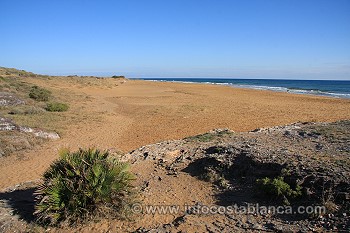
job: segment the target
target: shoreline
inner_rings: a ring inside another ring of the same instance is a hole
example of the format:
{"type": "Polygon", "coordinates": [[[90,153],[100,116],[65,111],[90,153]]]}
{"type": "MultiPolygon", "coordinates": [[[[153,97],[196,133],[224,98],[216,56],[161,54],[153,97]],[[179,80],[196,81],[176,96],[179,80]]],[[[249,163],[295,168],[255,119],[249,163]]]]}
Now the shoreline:
{"type": "MultiPolygon", "coordinates": [[[[256,90],[273,91],[273,92],[288,93],[303,95],[319,96],[340,99],[350,99],[350,94],[346,93],[327,92],[316,88],[312,89],[294,88],[290,87],[276,86],[254,85],[244,84],[236,84],[228,82],[214,82],[215,79],[207,78],[198,78],[198,80],[209,80],[205,82],[203,81],[187,81],[184,79],[192,80],[196,80],[193,78],[136,78],[132,78],[128,80],[136,80],[156,82],[182,83],[185,84],[202,84],[224,86],[228,86],[234,88],[239,88],[256,90]]],[[[216,79],[219,80],[257,80],[280,81],[322,81],[334,81],[332,80],[283,80],[261,79],[231,79],[216,79]]],[[[333,80],[339,82],[346,82],[349,80],[333,80]]]]}

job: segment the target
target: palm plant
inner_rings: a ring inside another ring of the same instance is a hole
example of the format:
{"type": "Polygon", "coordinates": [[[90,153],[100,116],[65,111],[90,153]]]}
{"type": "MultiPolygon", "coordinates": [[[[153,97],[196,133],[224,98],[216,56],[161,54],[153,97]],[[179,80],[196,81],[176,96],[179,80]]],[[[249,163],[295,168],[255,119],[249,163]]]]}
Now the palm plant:
{"type": "Polygon", "coordinates": [[[129,167],[127,163],[118,162],[116,159],[111,159],[108,152],[103,152],[93,149],[84,150],[80,149],[79,151],[72,153],[65,151],[60,154],[60,159],[54,162],[44,174],[44,178],[43,182],[39,187],[36,193],[38,202],[37,202],[35,214],[40,222],[55,224],[66,220],[70,223],[85,219],[92,216],[105,215],[118,215],[128,201],[131,191],[131,182],[134,176],[128,171],[129,167]]]}

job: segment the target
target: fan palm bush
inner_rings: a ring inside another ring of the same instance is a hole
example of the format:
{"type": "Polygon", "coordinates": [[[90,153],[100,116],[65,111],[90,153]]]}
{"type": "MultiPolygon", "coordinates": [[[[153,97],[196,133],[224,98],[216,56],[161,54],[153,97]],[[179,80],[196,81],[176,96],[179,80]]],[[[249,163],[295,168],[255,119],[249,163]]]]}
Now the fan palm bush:
{"type": "Polygon", "coordinates": [[[93,149],[84,150],[80,149],[79,151],[72,153],[68,151],[61,152],[59,160],[55,161],[45,173],[43,182],[39,187],[36,193],[37,199],[36,209],[35,213],[39,222],[50,224],[57,224],[64,221],[70,223],[78,222],[94,216],[118,216],[127,205],[131,196],[131,181],[134,179],[132,174],[128,171],[129,167],[127,163],[123,163],[109,157],[109,153],[93,149]]]}

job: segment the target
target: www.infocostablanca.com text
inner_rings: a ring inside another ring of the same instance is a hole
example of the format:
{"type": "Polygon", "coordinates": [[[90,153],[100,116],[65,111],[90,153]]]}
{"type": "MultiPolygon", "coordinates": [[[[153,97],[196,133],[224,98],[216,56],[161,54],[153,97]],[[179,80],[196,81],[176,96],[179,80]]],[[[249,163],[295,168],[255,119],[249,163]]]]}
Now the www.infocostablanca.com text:
{"type": "Polygon", "coordinates": [[[139,203],[132,204],[131,210],[133,213],[154,214],[173,214],[186,213],[210,215],[220,214],[223,215],[233,215],[246,214],[265,215],[288,214],[317,214],[321,215],[326,213],[326,209],[325,206],[296,206],[298,207],[290,206],[268,206],[256,204],[249,204],[245,206],[232,205],[230,206],[206,205],[143,205],[139,203]]]}

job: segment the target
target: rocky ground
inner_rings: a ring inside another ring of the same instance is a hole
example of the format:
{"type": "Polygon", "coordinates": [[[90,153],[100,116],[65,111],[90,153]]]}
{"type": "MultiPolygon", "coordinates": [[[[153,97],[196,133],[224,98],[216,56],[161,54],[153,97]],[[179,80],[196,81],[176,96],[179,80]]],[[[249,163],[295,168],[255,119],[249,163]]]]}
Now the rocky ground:
{"type": "MultiPolygon", "coordinates": [[[[204,223],[209,231],[218,232],[222,230],[229,231],[249,230],[276,231],[282,230],[303,231],[314,231],[333,230],[346,231],[350,229],[349,208],[350,143],[350,121],[344,121],[333,123],[299,123],[291,125],[264,129],[259,129],[246,133],[234,133],[228,130],[220,130],[178,141],[166,142],[141,148],[131,153],[131,158],[141,158],[145,160],[153,160],[155,165],[163,167],[168,171],[168,175],[176,177],[179,173],[184,172],[203,180],[213,183],[216,188],[215,192],[216,204],[226,206],[237,204],[241,206],[260,205],[274,206],[283,204],[285,200],[277,197],[264,195],[256,184],[257,179],[283,177],[285,182],[292,187],[301,186],[302,196],[293,200],[288,200],[289,204],[295,208],[299,206],[312,206],[316,205],[325,206],[327,214],[305,215],[296,214],[290,215],[261,215],[221,216],[210,220],[216,223],[204,223]]],[[[194,217],[192,213],[186,213],[179,222],[167,223],[155,229],[164,231],[182,229],[182,225],[190,225],[194,222],[193,218],[200,222],[201,216],[194,217]]],[[[135,163],[143,163],[139,159],[135,159],[135,163]]]]}
{"type": "MultiPolygon", "coordinates": [[[[51,132],[41,129],[37,128],[33,128],[16,124],[12,119],[5,118],[0,115],[0,157],[8,155],[16,151],[19,151],[25,149],[32,149],[34,145],[40,144],[46,139],[58,139],[59,135],[55,132],[51,132]]],[[[9,110],[14,107],[21,106],[19,107],[25,106],[27,111],[33,110],[33,106],[27,106],[24,100],[20,99],[19,97],[12,93],[4,92],[0,92],[0,106],[2,111],[6,111],[10,114],[18,114],[16,112],[9,110]]],[[[22,110],[25,108],[16,108],[16,111],[22,110]]],[[[27,114],[25,111],[21,114],[27,114]]]]}
{"type": "MultiPolygon", "coordinates": [[[[109,232],[120,231],[143,232],[267,232],[316,232],[331,231],[348,232],[350,227],[350,120],[331,123],[296,123],[291,125],[260,129],[243,133],[236,133],[227,129],[214,131],[181,140],[167,141],[142,147],[120,157],[121,159],[129,161],[136,176],[135,186],[140,196],[138,200],[143,208],[148,205],[187,205],[191,207],[175,213],[161,214],[157,213],[149,214],[145,210],[134,212],[131,220],[103,220],[99,223],[91,223],[73,228],[51,228],[50,231],[92,231],[109,232]],[[246,207],[253,206],[290,206],[294,210],[301,206],[321,206],[325,208],[325,213],[315,212],[306,214],[292,213],[253,212],[208,213],[203,211],[203,207],[216,205],[225,208],[232,206],[246,207]],[[278,179],[283,180],[280,185],[287,185],[294,192],[301,195],[276,194],[271,186],[263,186],[257,181],[264,179],[278,179]]],[[[0,195],[2,202],[0,208],[0,231],[45,231],[33,222],[34,199],[33,194],[37,182],[30,182],[3,191],[0,195]]]]}

